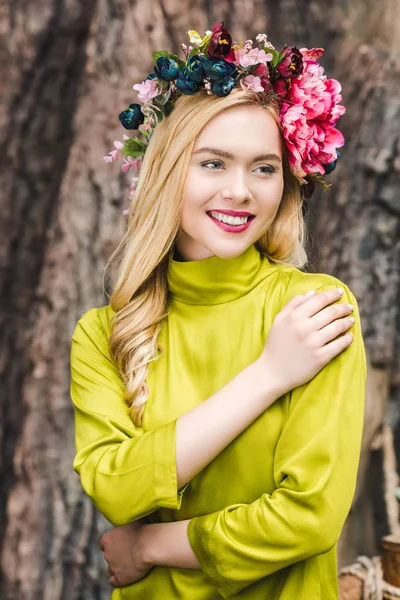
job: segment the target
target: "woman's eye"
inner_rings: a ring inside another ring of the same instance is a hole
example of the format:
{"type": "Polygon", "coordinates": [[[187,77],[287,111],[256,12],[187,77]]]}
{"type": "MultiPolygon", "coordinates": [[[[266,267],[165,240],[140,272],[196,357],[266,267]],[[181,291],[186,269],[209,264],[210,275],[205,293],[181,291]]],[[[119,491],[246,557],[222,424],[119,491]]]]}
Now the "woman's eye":
{"type": "MultiPolygon", "coordinates": [[[[206,167],[209,170],[221,170],[217,167],[222,167],[223,163],[221,161],[217,160],[211,160],[213,161],[208,161],[200,164],[202,167],[206,167]]],[[[269,175],[272,174],[276,173],[276,169],[272,166],[270,165],[265,165],[263,166],[257,167],[257,169],[264,169],[263,174],[269,175]]]]}
{"type": "MultiPolygon", "coordinates": [[[[217,166],[222,164],[221,162],[217,160],[212,160],[214,161],[209,161],[202,163],[201,162],[201,166],[209,168],[208,167],[208,165],[217,165],[217,166]]],[[[212,168],[209,170],[217,170],[213,168],[212,168]]]]}
{"type": "Polygon", "coordinates": [[[266,165],[258,167],[260,169],[264,169],[264,174],[273,174],[277,171],[276,170],[273,166],[269,165],[266,165]]]}

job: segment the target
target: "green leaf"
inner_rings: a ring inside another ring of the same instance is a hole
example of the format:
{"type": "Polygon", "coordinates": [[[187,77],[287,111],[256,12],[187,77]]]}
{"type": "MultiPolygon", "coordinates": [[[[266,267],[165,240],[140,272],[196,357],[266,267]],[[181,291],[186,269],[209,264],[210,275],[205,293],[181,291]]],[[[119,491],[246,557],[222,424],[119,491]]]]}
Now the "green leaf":
{"type": "Polygon", "coordinates": [[[131,138],[126,140],[124,145],[121,151],[126,156],[131,156],[132,158],[136,158],[143,155],[147,147],[147,143],[137,138],[131,138]]]}
{"type": "Polygon", "coordinates": [[[152,54],[154,62],[160,57],[164,56],[165,57],[169,57],[169,52],[167,51],[157,51],[152,54]]]}
{"type": "Polygon", "coordinates": [[[273,58],[271,62],[270,63],[272,67],[276,67],[279,61],[280,55],[280,54],[277,50],[273,49],[268,49],[268,53],[271,53],[273,56],[273,58]]]}
{"type": "Polygon", "coordinates": [[[198,47],[193,47],[189,55],[189,57],[191,57],[199,54],[200,52],[200,48],[198,47]]]}

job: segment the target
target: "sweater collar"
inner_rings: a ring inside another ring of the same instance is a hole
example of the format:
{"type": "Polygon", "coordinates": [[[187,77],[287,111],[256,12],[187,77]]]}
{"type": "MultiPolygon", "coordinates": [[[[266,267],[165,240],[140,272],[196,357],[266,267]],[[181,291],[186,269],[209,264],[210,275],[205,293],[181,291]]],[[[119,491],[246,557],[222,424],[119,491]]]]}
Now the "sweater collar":
{"type": "Polygon", "coordinates": [[[262,279],[263,265],[268,264],[267,259],[263,258],[253,243],[242,255],[228,259],[215,256],[196,261],[180,262],[171,257],[169,262],[168,279],[168,286],[174,300],[187,304],[202,305],[219,304],[235,300],[249,293],[262,279]]]}

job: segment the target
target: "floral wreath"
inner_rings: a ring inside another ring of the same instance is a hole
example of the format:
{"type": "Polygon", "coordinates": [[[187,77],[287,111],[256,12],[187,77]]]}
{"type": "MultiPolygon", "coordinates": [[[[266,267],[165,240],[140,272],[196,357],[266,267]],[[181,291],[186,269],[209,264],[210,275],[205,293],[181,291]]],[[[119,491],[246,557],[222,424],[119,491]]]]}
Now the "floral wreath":
{"type": "Polygon", "coordinates": [[[186,61],[181,60],[177,55],[164,51],[153,52],[154,68],[142,83],[133,85],[142,104],[135,103],[119,114],[120,123],[128,130],[138,130],[142,137],[131,138],[124,135],[123,142],[115,141],[113,150],[103,159],[108,163],[118,159],[120,150],[125,157],[121,168],[123,172],[134,170],[137,174],[132,179],[129,198],[132,198],[138,182],[142,160],[155,127],[173,110],[175,100],[183,94],[192,95],[204,90],[209,94],[226,97],[234,87],[263,92],[270,92],[280,99],[280,116],[290,169],[301,185],[303,199],[309,197],[313,193],[316,181],[329,188],[321,177],[334,171],[340,154],[337,149],[344,145],[344,135],[334,126],[346,109],[341,104],[341,84],[336,79],[327,79],[318,60],[324,53],[323,48],[301,49],[285,46],[281,52],[277,51],[267,39],[267,34],[258,34],[255,38],[257,45],[250,39],[244,42],[234,42],[222,21],[202,37],[194,30],[188,31],[191,46],[181,45],[186,61]]]}

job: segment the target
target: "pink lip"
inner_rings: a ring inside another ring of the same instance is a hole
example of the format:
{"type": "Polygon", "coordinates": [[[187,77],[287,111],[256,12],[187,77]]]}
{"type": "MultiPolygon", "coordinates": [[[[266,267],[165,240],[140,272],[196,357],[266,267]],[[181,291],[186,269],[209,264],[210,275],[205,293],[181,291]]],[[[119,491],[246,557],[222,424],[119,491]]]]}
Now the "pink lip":
{"type": "MultiPolygon", "coordinates": [[[[227,232],[237,233],[241,232],[245,230],[249,227],[251,223],[254,219],[249,219],[245,224],[237,226],[231,226],[218,220],[213,218],[211,214],[206,213],[212,221],[214,223],[222,229],[227,232]]],[[[220,212],[222,211],[217,211],[220,212]]]]}
{"type": "MultiPolygon", "coordinates": [[[[217,212],[231,216],[255,216],[251,213],[242,211],[224,210],[214,209],[212,212],[217,212]]],[[[210,212],[211,212],[211,211],[207,211],[210,212]]]]}

